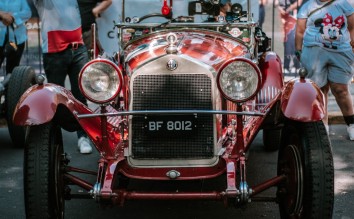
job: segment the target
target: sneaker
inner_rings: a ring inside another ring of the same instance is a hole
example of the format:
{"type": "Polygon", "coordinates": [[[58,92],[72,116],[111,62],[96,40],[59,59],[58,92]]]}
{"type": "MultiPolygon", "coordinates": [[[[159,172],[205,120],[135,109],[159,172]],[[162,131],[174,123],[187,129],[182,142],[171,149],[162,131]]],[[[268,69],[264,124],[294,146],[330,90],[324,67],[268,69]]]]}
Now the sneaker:
{"type": "Polygon", "coordinates": [[[92,148],[90,140],[86,137],[80,137],[78,141],[78,147],[81,154],[88,154],[92,152],[92,148]]]}
{"type": "Polygon", "coordinates": [[[354,141],[354,124],[350,124],[347,128],[347,130],[350,140],[354,141]]]}

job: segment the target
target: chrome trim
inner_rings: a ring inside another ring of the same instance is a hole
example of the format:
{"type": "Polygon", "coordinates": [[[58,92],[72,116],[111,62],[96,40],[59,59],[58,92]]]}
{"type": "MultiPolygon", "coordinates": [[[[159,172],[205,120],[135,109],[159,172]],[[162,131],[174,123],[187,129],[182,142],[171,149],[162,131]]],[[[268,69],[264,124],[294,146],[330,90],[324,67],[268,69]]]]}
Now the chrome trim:
{"type": "Polygon", "coordinates": [[[182,167],[180,168],[187,167],[211,167],[217,165],[219,161],[219,156],[217,155],[210,159],[182,159],[176,160],[178,159],[173,159],[145,160],[141,159],[141,160],[134,159],[128,155],[127,160],[129,165],[134,167],[145,168],[157,168],[155,167],[161,168],[182,167]]]}
{"type": "Polygon", "coordinates": [[[172,59],[170,59],[166,64],[166,68],[171,71],[173,71],[177,69],[178,67],[178,62],[176,60],[172,59]]]}
{"type": "MultiPolygon", "coordinates": [[[[178,55],[170,54],[168,55],[160,56],[155,59],[147,61],[145,64],[141,65],[131,73],[131,81],[129,89],[133,93],[133,83],[136,77],[143,75],[172,75],[194,74],[192,75],[200,74],[208,76],[211,81],[211,97],[213,110],[151,110],[150,113],[163,114],[171,114],[186,113],[191,114],[198,111],[202,112],[220,110],[216,108],[217,103],[221,100],[217,99],[220,98],[215,80],[217,73],[211,66],[185,55],[178,55]],[[174,71],[172,72],[166,69],[165,64],[169,59],[174,59],[179,63],[179,67],[174,71]]],[[[213,166],[218,162],[219,158],[217,148],[216,116],[213,116],[213,138],[214,156],[209,159],[197,159],[193,160],[187,159],[160,159],[156,160],[142,159],[134,159],[131,157],[132,153],[132,148],[129,144],[129,150],[128,163],[132,166],[164,166],[168,167],[173,166],[185,166],[187,162],[189,165],[206,166],[213,166]]],[[[129,108],[130,112],[135,112],[131,110],[134,100],[134,96],[131,96],[129,108]]],[[[130,121],[129,123],[129,133],[132,133],[132,127],[130,121]]],[[[129,142],[132,142],[131,135],[129,135],[129,142]]],[[[129,122],[131,119],[133,114],[129,115],[129,122]]],[[[148,111],[141,111],[143,115],[148,111]]],[[[212,115],[216,113],[208,113],[212,115]]]]}
{"type": "Polygon", "coordinates": [[[273,86],[268,86],[263,88],[258,92],[257,97],[257,104],[268,103],[272,100],[279,94],[280,91],[281,90],[273,86]]]}
{"type": "Polygon", "coordinates": [[[171,170],[167,172],[166,175],[168,177],[171,179],[175,179],[179,177],[181,175],[179,171],[173,170],[171,170]]]}
{"type": "Polygon", "coordinates": [[[266,114],[267,113],[251,112],[250,111],[244,112],[229,111],[219,110],[148,110],[144,111],[125,111],[113,113],[104,113],[82,114],[76,114],[77,118],[80,119],[90,118],[94,117],[107,116],[107,117],[112,116],[118,116],[137,115],[153,115],[157,114],[161,115],[182,114],[224,114],[235,115],[256,116],[265,116],[266,114]]]}
{"type": "Polygon", "coordinates": [[[155,28],[160,27],[168,29],[169,28],[184,28],[189,27],[200,28],[223,27],[227,25],[227,26],[232,27],[253,27],[257,26],[258,22],[249,21],[247,22],[237,23],[217,22],[213,22],[193,23],[187,23],[189,22],[183,23],[166,23],[168,24],[161,25],[161,23],[127,23],[123,22],[119,23],[115,23],[116,28],[155,28]]]}

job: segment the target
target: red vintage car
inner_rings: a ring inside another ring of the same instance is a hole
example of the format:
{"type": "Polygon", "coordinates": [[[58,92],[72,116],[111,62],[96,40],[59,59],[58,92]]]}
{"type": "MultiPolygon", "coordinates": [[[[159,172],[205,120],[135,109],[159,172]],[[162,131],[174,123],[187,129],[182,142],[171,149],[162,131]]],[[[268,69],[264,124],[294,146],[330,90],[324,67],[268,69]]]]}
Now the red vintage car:
{"type": "Polygon", "coordinates": [[[25,152],[24,183],[26,214],[28,218],[64,218],[64,204],[69,199],[90,197],[102,205],[123,205],[126,200],[156,199],[167,200],[220,200],[227,205],[242,206],[256,199],[260,193],[272,187],[278,187],[273,199],[278,202],[281,218],[331,218],[334,198],[334,173],[331,145],[322,119],[324,115],[324,96],[312,81],[305,79],[306,71],[300,71],[300,77],[284,83],[281,60],[275,52],[270,51],[270,41],[251,16],[251,4],[243,5],[234,3],[224,16],[219,13],[222,6],[218,0],[208,1],[179,1],[172,7],[173,1],[159,1],[135,0],[122,3],[122,22],[116,22],[114,28],[118,28],[120,49],[114,56],[99,56],[90,61],[81,71],[79,79],[81,90],[86,98],[97,105],[97,109],[92,110],[74,98],[70,92],[64,88],[53,84],[39,84],[31,87],[22,97],[17,106],[14,118],[16,124],[28,127],[25,152]],[[63,148],[61,128],[72,132],[82,128],[88,135],[100,155],[96,172],[80,167],[70,166],[70,161],[63,148]],[[248,159],[248,152],[256,135],[262,130],[265,150],[279,150],[277,173],[267,180],[252,186],[247,180],[247,175],[257,173],[247,171],[247,163],[260,161],[248,159]],[[207,180],[223,176],[226,183],[222,188],[172,191],[158,189],[154,191],[130,190],[127,182],[131,179],[150,181],[173,181],[180,185],[193,180],[207,180]],[[83,195],[71,194],[71,185],[81,186],[87,192],[83,195]],[[82,174],[96,175],[96,180],[90,182],[82,178],[82,174]]]}

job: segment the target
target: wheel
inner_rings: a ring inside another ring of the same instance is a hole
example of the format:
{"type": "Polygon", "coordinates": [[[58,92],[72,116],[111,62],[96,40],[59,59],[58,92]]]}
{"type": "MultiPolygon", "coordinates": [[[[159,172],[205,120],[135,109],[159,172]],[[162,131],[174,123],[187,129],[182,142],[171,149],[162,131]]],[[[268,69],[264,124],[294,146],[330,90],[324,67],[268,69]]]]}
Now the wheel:
{"type": "Polygon", "coordinates": [[[25,91],[35,83],[35,73],[33,68],[28,66],[19,66],[15,67],[12,73],[8,84],[6,96],[6,118],[10,135],[14,146],[20,148],[24,148],[25,136],[25,128],[23,127],[14,125],[12,120],[15,108],[20,98],[25,91]]]}
{"type": "Polygon", "coordinates": [[[332,218],[334,195],[334,175],[333,160],[330,142],[323,123],[321,122],[300,123],[296,122],[287,122],[283,129],[282,138],[278,156],[278,175],[286,175],[286,180],[278,186],[277,194],[281,218],[322,218],[320,219],[332,218]]]}
{"type": "Polygon", "coordinates": [[[52,122],[36,126],[30,126],[26,142],[24,161],[24,188],[25,206],[26,218],[64,218],[65,201],[64,198],[65,185],[63,180],[64,158],[61,129],[52,122]]]}
{"type": "Polygon", "coordinates": [[[281,139],[281,129],[263,129],[263,143],[267,151],[275,151],[279,149],[279,147],[281,139]]]}

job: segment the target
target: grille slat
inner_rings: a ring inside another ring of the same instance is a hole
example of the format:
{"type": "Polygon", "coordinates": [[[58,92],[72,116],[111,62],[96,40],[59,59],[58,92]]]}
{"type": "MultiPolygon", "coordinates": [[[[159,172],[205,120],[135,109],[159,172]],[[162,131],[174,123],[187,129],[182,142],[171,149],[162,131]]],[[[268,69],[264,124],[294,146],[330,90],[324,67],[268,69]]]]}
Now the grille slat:
{"type": "MultiPolygon", "coordinates": [[[[170,74],[166,75],[140,75],[133,80],[133,110],[162,110],[185,109],[208,110],[212,109],[211,79],[207,75],[199,74],[170,74]]],[[[132,119],[132,153],[134,158],[139,159],[204,159],[213,157],[214,152],[213,115],[198,115],[197,122],[197,130],[194,134],[186,136],[176,136],[172,135],[164,136],[151,136],[147,135],[147,127],[145,127],[145,116],[134,116],[132,119]]]]}

